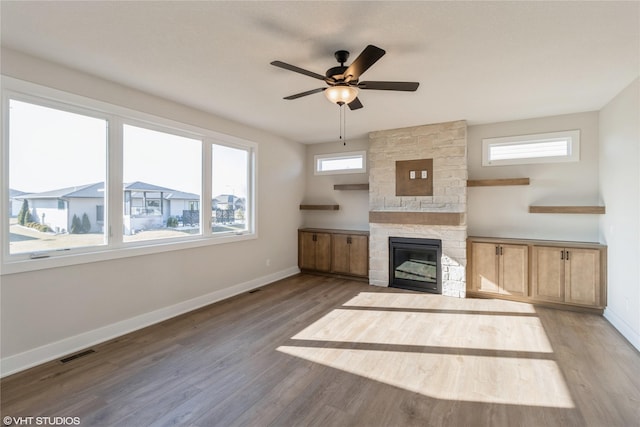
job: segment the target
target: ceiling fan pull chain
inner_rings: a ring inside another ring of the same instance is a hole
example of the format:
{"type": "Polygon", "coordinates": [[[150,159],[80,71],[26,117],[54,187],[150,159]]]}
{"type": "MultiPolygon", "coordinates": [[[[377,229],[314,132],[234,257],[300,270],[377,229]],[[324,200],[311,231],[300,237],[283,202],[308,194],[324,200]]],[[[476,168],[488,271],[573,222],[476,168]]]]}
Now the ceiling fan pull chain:
{"type": "Polygon", "coordinates": [[[339,108],[339,141],[342,141],[342,110],[340,105],[339,108]]]}
{"type": "Polygon", "coordinates": [[[346,107],[342,106],[341,107],[342,111],[343,123],[343,145],[346,146],[346,107]]]}

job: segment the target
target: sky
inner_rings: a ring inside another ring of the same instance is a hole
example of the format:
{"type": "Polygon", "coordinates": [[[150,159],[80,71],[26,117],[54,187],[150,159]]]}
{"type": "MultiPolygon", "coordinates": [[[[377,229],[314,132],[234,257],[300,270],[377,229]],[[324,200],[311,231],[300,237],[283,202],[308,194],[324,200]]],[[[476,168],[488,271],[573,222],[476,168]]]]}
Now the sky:
{"type": "MultiPolygon", "coordinates": [[[[106,120],[49,108],[14,100],[10,100],[10,129],[9,184],[12,189],[28,192],[40,192],[106,181],[107,125],[106,120]]],[[[200,194],[201,166],[201,142],[198,140],[128,125],[123,128],[124,139],[123,152],[123,182],[141,181],[189,193],[200,194]]],[[[246,168],[247,160],[246,151],[213,145],[213,197],[222,194],[234,194],[240,197],[246,197],[246,168]]]]}

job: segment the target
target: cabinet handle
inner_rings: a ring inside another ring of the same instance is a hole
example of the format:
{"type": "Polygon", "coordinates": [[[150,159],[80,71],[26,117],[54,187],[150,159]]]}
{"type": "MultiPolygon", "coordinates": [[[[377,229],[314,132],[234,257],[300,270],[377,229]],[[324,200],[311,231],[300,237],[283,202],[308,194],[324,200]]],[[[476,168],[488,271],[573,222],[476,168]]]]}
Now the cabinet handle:
{"type": "Polygon", "coordinates": [[[498,251],[500,251],[500,255],[503,255],[503,248],[504,247],[500,246],[500,250],[498,251]]]}
{"type": "Polygon", "coordinates": [[[351,237],[347,237],[347,244],[351,244],[352,242],[352,241],[351,237]]]}
{"type": "Polygon", "coordinates": [[[561,260],[564,260],[564,252],[566,251],[562,250],[561,253],[561,260]]]}
{"type": "Polygon", "coordinates": [[[317,235],[315,234],[313,234],[312,239],[313,242],[316,242],[317,240],[317,235]]]}
{"type": "Polygon", "coordinates": [[[569,258],[569,252],[567,249],[566,254],[566,258],[565,258],[568,262],[569,258]]]}
{"type": "Polygon", "coordinates": [[[499,254],[499,246],[496,245],[495,248],[495,255],[498,256],[499,254]]]}

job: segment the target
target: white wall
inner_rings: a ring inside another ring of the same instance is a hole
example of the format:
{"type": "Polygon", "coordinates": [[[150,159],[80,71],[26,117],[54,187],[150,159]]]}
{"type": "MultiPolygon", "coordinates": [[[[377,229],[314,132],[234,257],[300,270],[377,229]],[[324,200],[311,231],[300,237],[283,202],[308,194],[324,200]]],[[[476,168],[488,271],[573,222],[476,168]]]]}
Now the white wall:
{"type": "Polygon", "coordinates": [[[600,177],[602,195],[608,211],[601,220],[601,238],[608,246],[608,305],[604,316],[640,351],[640,100],[640,80],[637,79],[600,111],[600,177]]]}
{"type": "Polygon", "coordinates": [[[369,230],[368,216],[369,208],[369,192],[362,190],[350,190],[338,191],[333,189],[334,184],[353,184],[368,183],[368,168],[366,173],[327,175],[314,175],[314,156],[320,154],[327,154],[357,151],[368,151],[369,139],[348,140],[346,146],[339,142],[330,142],[306,146],[306,189],[303,204],[336,204],[340,206],[338,211],[302,211],[304,227],[314,227],[342,229],[369,230]]]}
{"type": "Polygon", "coordinates": [[[535,214],[528,213],[528,205],[600,205],[598,159],[598,112],[582,113],[472,126],[468,126],[468,163],[469,179],[484,179],[530,177],[530,186],[480,187],[468,188],[468,233],[472,236],[483,236],[585,241],[594,242],[599,240],[599,215],[535,214]],[[580,162],[483,167],[481,159],[482,139],[486,138],[581,129],[580,162]]]}
{"type": "Polygon", "coordinates": [[[258,142],[257,209],[258,239],[184,250],[1,276],[1,295],[0,308],[2,373],[7,374],[79,349],[88,345],[210,302],[232,295],[297,272],[297,228],[302,224],[298,206],[304,194],[305,177],[303,173],[305,158],[305,146],[267,133],[91,76],[9,50],[2,49],[2,74],[178,121],[258,142]]]}

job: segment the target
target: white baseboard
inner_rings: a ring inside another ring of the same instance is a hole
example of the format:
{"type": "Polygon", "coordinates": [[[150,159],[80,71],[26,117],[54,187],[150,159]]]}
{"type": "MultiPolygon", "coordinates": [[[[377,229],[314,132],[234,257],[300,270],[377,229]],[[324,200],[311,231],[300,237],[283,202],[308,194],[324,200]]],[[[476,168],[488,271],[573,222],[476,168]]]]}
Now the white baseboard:
{"type": "Polygon", "coordinates": [[[607,308],[602,315],[640,352],[640,335],[635,331],[621,318],[614,312],[607,308]]]}
{"type": "Polygon", "coordinates": [[[296,267],[291,267],[286,269],[242,283],[238,284],[170,306],[163,308],[70,337],[14,355],[6,357],[0,360],[0,377],[4,377],[18,372],[62,357],[165,320],[254,289],[284,278],[297,274],[300,270],[296,267]]]}

